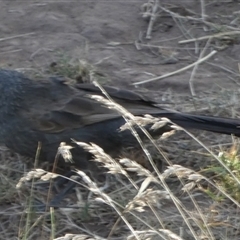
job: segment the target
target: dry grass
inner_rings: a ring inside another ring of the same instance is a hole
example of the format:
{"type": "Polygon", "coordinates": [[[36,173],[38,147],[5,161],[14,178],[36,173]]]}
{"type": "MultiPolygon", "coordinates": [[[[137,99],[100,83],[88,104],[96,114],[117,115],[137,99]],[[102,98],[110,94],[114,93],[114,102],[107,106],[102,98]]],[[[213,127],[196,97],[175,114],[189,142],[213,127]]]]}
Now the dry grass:
{"type": "Polygon", "coordinates": [[[102,83],[106,83],[107,81],[106,77],[94,66],[83,59],[73,59],[68,56],[62,54],[58,56],[59,61],[57,62],[52,62],[46,72],[46,74],[56,75],[61,76],[67,77],[75,80],[80,83],[91,82],[91,77],[89,76],[93,75],[98,81],[102,83]]]}
{"type": "MultiPolygon", "coordinates": [[[[22,162],[22,158],[5,149],[1,149],[1,175],[0,204],[1,218],[0,231],[1,239],[56,239],[60,240],[81,239],[197,239],[239,239],[240,230],[239,205],[239,152],[231,149],[238,149],[239,143],[227,136],[195,131],[193,136],[183,131],[178,131],[173,135],[158,141],[155,148],[155,141],[146,147],[139,141],[143,151],[139,154],[135,152],[130,154],[133,159],[126,156],[114,160],[95,144],[77,143],[95,155],[94,160],[103,166],[103,171],[107,177],[103,183],[100,179],[93,179],[85,173],[79,170],[75,170],[81,178],[76,189],[76,194],[69,195],[64,201],[65,208],[55,209],[51,208],[42,213],[37,212],[30,207],[35,199],[46,202],[51,196],[45,188],[38,187],[37,183],[42,181],[51,180],[54,176],[44,171],[36,170],[29,172],[22,162]],[[229,160],[236,162],[237,168],[228,165],[229,160]],[[15,189],[20,178],[21,188],[15,189]],[[160,169],[155,163],[164,162],[160,169]],[[30,181],[34,175],[36,180],[30,181]]],[[[190,101],[183,96],[169,94],[168,98],[172,109],[181,102],[180,110],[205,112],[218,115],[235,117],[239,116],[239,92],[231,90],[223,89],[215,94],[203,93],[190,101]]],[[[56,74],[82,81],[91,81],[91,77],[102,76],[101,74],[92,75],[98,71],[84,61],[71,61],[63,56],[58,63],[53,63],[45,74],[56,74]]],[[[213,33],[199,39],[189,39],[193,41],[214,38],[213,48],[217,48],[216,41],[221,44],[226,31],[227,26],[220,26],[206,21],[203,6],[201,17],[184,18],[173,13],[171,8],[167,9],[163,7],[159,8],[166,13],[171,14],[186,35],[183,20],[198,21],[205,27],[210,26],[216,28],[213,33]]],[[[156,125],[156,119],[152,119],[147,116],[143,119],[136,119],[119,106],[110,102],[107,103],[123,114],[133,129],[135,124],[142,124],[152,120],[156,125]]],[[[147,36],[151,35],[151,24],[147,36]]],[[[150,5],[155,1],[149,1],[150,5]]]]}
{"type": "MultiPolygon", "coordinates": [[[[97,180],[93,180],[85,173],[79,170],[75,170],[81,178],[76,194],[68,196],[64,203],[66,207],[58,209],[50,209],[43,213],[38,213],[31,209],[31,203],[21,207],[23,200],[15,198],[16,203],[6,211],[2,210],[2,234],[9,239],[13,239],[12,232],[18,232],[19,239],[120,239],[158,239],[238,239],[240,221],[238,215],[239,204],[226,189],[221,188],[213,178],[214,174],[202,174],[200,170],[204,159],[205,165],[216,164],[216,154],[219,150],[219,146],[207,132],[196,139],[179,130],[175,135],[163,139],[159,143],[165,145],[163,152],[158,153],[158,159],[167,161],[169,165],[164,171],[160,172],[152,159],[152,154],[147,155],[146,159],[155,171],[151,172],[138,163],[140,159],[130,159],[126,157],[117,160],[110,157],[100,148],[93,144],[77,143],[95,156],[94,160],[103,166],[108,176],[104,183],[97,180]],[[198,142],[202,139],[210,141],[213,147],[200,146],[198,142]],[[11,221],[20,225],[11,226],[11,221]],[[199,162],[193,166],[192,161],[199,162]],[[187,149],[182,145],[189,145],[187,149]],[[186,163],[179,166],[179,162],[186,163]],[[220,200],[220,195],[225,197],[220,200]],[[4,233],[4,228],[9,230],[4,233]],[[64,236],[59,238],[55,236],[64,236]]],[[[28,172],[25,179],[21,180],[22,185],[33,176],[45,180],[56,176],[40,170],[28,172]]],[[[30,185],[28,189],[33,192],[31,201],[37,197],[44,201],[49,197],[46,190],[37,190],[30,185]]],[[[121,113],[128,118],[132,116],[121,108],[121,113]]],[[[132,127],[139,122],[139,118],[137,122],[130,121],[132,127]]],[[[149,123],[145,118],[140,123],[149,123]]],[[[148,153],[148,149],[144,149],[144,153],[148,153]]],[[[115,104],[110,101],[111,107],[115,104]]],[[[2,190],[9,193],[8,189],[2,190]]],[[[13,193],[15,188],[12,184],[13,193]]],[[[149,117],[149,121],[154,120],[149,117]]],[[[10,163],[6,162],[5,166],[10,163]]]]}

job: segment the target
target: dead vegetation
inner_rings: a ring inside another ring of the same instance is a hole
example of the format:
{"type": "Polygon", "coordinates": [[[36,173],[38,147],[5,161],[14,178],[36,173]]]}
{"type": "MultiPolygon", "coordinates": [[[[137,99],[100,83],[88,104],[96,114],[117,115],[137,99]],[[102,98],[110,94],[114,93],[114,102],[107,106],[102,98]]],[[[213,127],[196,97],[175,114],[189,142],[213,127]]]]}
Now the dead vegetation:
{"type": "MultiPolygon", "coordinates": [[[[103,182],[88,175],[80,170],[76,170],[81,178],[75,193],[68,196],[62,203],[64,207],[56,209],[51,208],[41,213],[32,208],[32,202],[36,200],[47,202],[56,192],[38,187],[38,183],[52,180],[54,176],[44,171],[36,169],[29,173],[29,168],[23,164],[22,158],[6,149],[1,149],[1,183],[0,206],[1,212],[0,239],[56,239],[60,240],[81,239],[203,239],[239,239],[240,234],[239,199],[240,187],[239,141],[230,137],[197,131],[192,134],[178,129],[175,134],[152,142],[148,146],[142,145],[142,153],[130,153],[131,159],[125,153],[117,159],[113,159],[102,151],[98,146],[78,143],[96,155],[94,160],[103,166],[102,171],[108,176],[103,182]],[[21,188],[15,189],[21,178],[21,188]],[[160,167],[155,165],[160,161],[164,163],[160,167]],[[31,180],[34,175],[35,180],[31,180]]],[[[155,56],[154,61],[130,59],[124,59],[127,64],[138,64],[142,67],[146,65],[176,64],[182,62],[161,76],[157,73],[145,72],[147,76],[151,75],[151,79],[136,81],[133,83],[140,86],[144,83],[151,82],[155,88],[160,80],[191,70],[188,82],[192,97],[181,94],[173,94],[172,90],[164,91],[161,98],[169,107],[184,111],[195,111],[224,116],[239,117],[239,72],[221,62],[214,62],[212,58],[224,56],[233,45],[239,43],[239,14],[236,1],[198,1],[200,8],[193,8],[184,2],[154,0],[142,3],[141,15],[147,22],[147,29],[139,35],[139,39],[134,42],[108,41],[108,47],[117,48],[123,45],[134,45],[134,51],[155,56]],[[206,67],[229,74],[227,80],[234,83],[235,88],[218,88],[209,93],[196,91],[195,86],[199,71],[206,67]],[[182,35],[174,44],[169,45],[154,42],[156,33],[166,34],[175,25],[182,35]],[[219,4],[226,6],[230,2],[234,5],[226,10],[219,4]],[[215,4],[218,11],[213,11],[215,4]]],[[[96,80],[102,84],[107,83],[109,72],[105,75],[105,71],[98,72],[98,68],[106,59],[91,64],[84,60],[77,60],[57,54],[57,60],[51,61],[46,68],[20,68],[24,71],[33,70],[35,76],[60,75],[81,82],[96,80]]],[[[15,35],[11,39],[15,38],[29,37],[25,35],[15,35]]],[[[125,114],[124,109],[117,105],[116,109],[125,114]]],[[[132,127],[138,123],[135,119],[131,119],[132,127]]],[[[0,38],[4,42],[10,38],[0,38]]]]}

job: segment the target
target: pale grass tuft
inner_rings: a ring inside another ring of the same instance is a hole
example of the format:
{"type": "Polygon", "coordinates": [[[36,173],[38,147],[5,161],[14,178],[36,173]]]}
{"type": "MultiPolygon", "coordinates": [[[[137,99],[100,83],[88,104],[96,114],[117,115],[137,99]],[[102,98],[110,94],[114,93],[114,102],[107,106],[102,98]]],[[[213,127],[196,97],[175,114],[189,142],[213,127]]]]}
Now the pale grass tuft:
{"type": "Polygon", "coordinates": [[[181,178],[188,177],[190,174],[195,173],[193,170],[187,168],[180,165],[174,164],[176,165],[168,166],[167,169],[163,172],[162,176],[165,178],[166,178],[174,174],[181,178]]]}
{"type": "Polygon", "coordinates": [[[114,102],[110,101],[104,97],[103,96],[95,95],[89,95],[89,97],[97,101],[102,103],[108,107],[110,109],[117,109],[117,104],[114,102]]]}
{"type": "Polygon", "coordinates": [[[58,154],[61,155],[66,162],[73,162],[72,157],[71,151],[70,151],[73,147],[69,145],[68,146],[65,142],[61,142],[59,147],[58,148],[58,154]]]}
{"type": "Polygon", "coordinates": [[[97,162],[102,164],[103,166],[104,167],[108,169],[108,173],[113,174],[113,175],[120,174],[126,177],[131,183],[135,188],[137,188],[135,183],[134,182],[128,174],[122,167],[118,162],[109,155],[105,153],[103,149],[97,145],[93,143],[89,143],[89,144],[82,142],[76,142],[76,141],[74,142],[85,150],[89,152],[94,156],[93,160],[97,162]]]}
{"type": "Polygon", "coordinates": [[[185,178],[191,182],[184,184],[184,187],[183,185],[182,189],[185,193],[195,188],[200,181],[204,179],[205,181],[206,179],[206,178],[200,174],[199,174],[192,170],[184,167],[180,165],[171,165],[173,166],[168,166],[168,170],[167,168],[162,175],[165,179],[166,178],[172,175],[175,175],[181,179],[181,178],[185,178]]]}
{"type": "Polygon", "coordinates": [[[97,145],[93,143],[89,143],[89,144],[82,142],[76,142],[76,144],[83,148],[85,150],[94,155],[94,161],[101,163],[105,168],[109,169],[108,173],[115,174],[121,174],[126,176],[127,174],[127,173],[121,166],[121,165],[116,162],[110,155],[106,154],[102,148],[97,145]]]}
{"type": "Polygon", "coordinates": [[[127,171],[133,172],[137,173],[138,176],[142,176],[146,177],[141,186],[139,191],[144,191],[148,185],[152,182],[159,183],[158,179],[155,177],[154,176],[150,171],[146,169],[141,165],[134,161],[127,158],[124,158],[119,160],[119,162],[125,166],[127,171]]]}
{"type": "Polygon", "coordinates": [[[196,187],[196,183],[194,182],[190,182],[186,184],[185,184],[183,188],[182,186],[182,190],[185,192],[186,192],[190,191],[196,187]]]}
{"type": "Polygon", "coordinates": [[[168,123],[170,122],[166,121],[166,119],[162,118],[156,118],[150,115],[146,115],[144,116],[148,116],[148,118],[152,119],[153,123],[153,125],[151,127],[152,130],[158,130],[158,129],[163,127],[168,123]]]}
{"type": "Polygon", "coordinates": [[[197,182],[195,183],[202,181],[200,180],[207,179],[202,175],[200,174],[195,172],[195,171],[188,168],[184,167],[180,165],[171,165],[173,166],[168,166],[168,168],[163,172],[162,176],[165,178],[166,178],[174,174],[175,175],[180,178],[185,178],[191,181],[197,182]]]}
{"type": "Polygon", "coordinates": [[[98,188],[97,184],[90,179],[85,173],[79,170],[75,171],[81,176],[83,180],[88,186],[90,191],[99,196],[95,200],[106,204],[107,205],[111,206],[116,212],[119,216],[124,222],[132,233],[139,239],[135,233],[133,228],[131,225],[119,209],[114,201],[109,195],[103,192],[102,192],[100,188],[98,188]]]}
{"type": "MultiPolygon", "coordinates": [[[[137,239],[144,240],[151,240],[153,236],[158,235],[158,233],[154,230],[143,230],[141,231],[135,231],[137,234],[139,238],[137,239]]],[[[136,237],[132,234],[128,236],[127,239],[128,240],[136,240],[136,237]]]]}
{"type": "Polygon", "coordinates": [[[173,126],[172,124],[172,128],[175,130],[181,131],[184,130],[183,128],[179,126],[174,124],[173,126]]]}
{"type": "MultiPolygon", "coordinates": [[[[167,239],[176,240],[183,240],[183,239],[174,233],[168,230],[164,229],[157,229],[155,230],[149,230],[135,231],[138,235],[140,240],[151,240],[155,235],[159,235],[159,232],[162,233],[168,237],[170,237],[167,239]]],[[[136,240],[135,236],[132,235],[132,234],[127,237],[127,240],[136,240]]],[[[165,236],[162,236],[162,239],[166,239],[165,236]]]]}
{"type": "Polygon", "coordinates": [[[87,185],[90,191],[97,195],[101,195],[102,193],[95,182],[92,181],[89,176],[86,175],[83,171],[77,170],[76,171],[76,172],[82,179],[87,185]]]}
{"type": "Polygon", "coordinates": [[[99,102],[100,102],[106,106],[107,108],[116,110],[118,112],[124,116],[125,117],[129,119],[134,119],[135,116],[129,112],[119,104],[110,100],[107,99],[101,96],[97,95],[90,95],[89,97],[99,102]]]}
{"type": "Polygon", "coordinates": [[[86,175],[83,171],[77,170],[76,171],[76,172],[82,179],[87,185],[89,190],[94,194],[98,196],[95,200],[106,204],[109,205],[113,204],[112,201],[112,199],[106,194],[101,191],[101,190],[94,181],[92,181],[90,177],[86,175]]]}
{"type": "Polygon", "coordinates": [[[82,234],[65,234],[65,236],[56,238],[53,240],[103,240],[103,238],[97,237],[92,237],[88,235],[82,234]]]}
{"type": "Polygon", "coordinates": [[[127,158],[123,158],[119,160],[120,163],[126,167],[124,168],[128,171],[137,173],[138,176],[141,176],[152,177],[152,176],[151,172],[143,167],[143,166],[132,160],[127,158]]]}
{"type": "Polygon", "coordinates": [[[166,125],[168,122],[164,120],[161,120],[161,118],[156,118],[148,114],[143,115],[145,116],[134,116],[126,123],[122,126],[120,128],[121,132],[122,131],[129,129],[129,126],[132,126],[137,125],[143,127],[147,126],[145,125],[154,124],[151,127],[152,130],[156,130],[166,125]]]}
{"type": "Polygon", "coordinates": [[[182,238],[171,231],[166,229],[159,229],[160,232],[165,234],[166,235],[172,240],[183,240],[183,238],[182,238]]]}
{"type": "MultiPolygon", "coordinates": [[[[164,140],[175,134],[176,131],[175,130],[171,130],[173,131],[166,132],[161,135],[160,139],[163,140],[164,140]]],[[[173,127],[174,127],[174,125],[170,126],[173,127]]]]}
{"type": "Polygon", "coordinates": [[[36,178],[39,179],[43,180],[44,181],[48,181],[59,176],[59,175],[54,173],[48,172],[42,169],[34,169],[36,170],[29,171],[26,175],[22,177],[16,185],[16,188],[19,189],[21,188],[23,183],[31,180],[36,178]]]}
{"type": "Polygon", "coordinates": [[[84,171],[76,170],[76,172],[82,179],[87,185],[89,190],[94,194],[98,196],[95,200],[112,206],[114,204],[112,199],[99,188],[95,182],[91,180],[92,179],[83,172],[84,171]]]}
{"type": "Polygon", "coordinates": [[[193,181],[198,182],[206,178],[200,174],[196,173],[193,173],[188,176],[188,180],[189,180],[193,181]]]}
{"type": "Polygon", "coordinates": [[[149,206],[150,205],[148,204],[158,206],[160,205],[160,201],[164,199],[168,199],[170,198],[168,193],[166,191],[156,190],[149,188],[150,189],[146,189],[146,191],[142,192],[139,191],[139,192],[126,206],[125,212],[132,211],[130,210],[135,210],[139,212],[141,212],[145,211],[144,208],[145,207],[149,206]]]}

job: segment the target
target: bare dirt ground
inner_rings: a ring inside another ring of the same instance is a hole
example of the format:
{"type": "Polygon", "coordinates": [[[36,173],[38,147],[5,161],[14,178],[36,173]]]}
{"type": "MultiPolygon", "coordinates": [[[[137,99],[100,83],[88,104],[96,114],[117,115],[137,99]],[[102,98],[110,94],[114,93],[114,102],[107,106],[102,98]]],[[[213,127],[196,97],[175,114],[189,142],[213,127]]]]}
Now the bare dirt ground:
{"type": "MultiPolygon", "coordinates": [[[[240,25],[239,1],[205,1],[205,19],[201,19],[201,1],[160,1],[162,9],[158,8],[158,16],[153,25],[151,33],[151,39],[146,39],[146,34],[149,24],[149,18],[143,18],[143,14],[147,9],[146,0],[132,1],[30,1],[0,1],[0,67],[14,69],[27,73],[32,72],[43,75],[48,75],[47,69],[53,64],[63,60],[69,61],[84,60],[88,62],[104,75],[105,83],[138,91],[154,98],[165,106],[184,111],[194,111],[232,117],[239,117],[239,95],[240,86],[239,75],[240,35],[240,25]],[[197,61],[202,51],[206,51],[203,57],[215,51],[214,55],[199,65],[194,74],[192,67],[171,76],[144,84],[132,85],[138,82],[171,73],[197,61]],[[189,84],[191,77],[195,96],[192,96],[189,84]],[[184,43],[180,41],[201,38],[184,43]]],[[[3,149],[1,155],[2,162],[11,162],[7,167],[3,164],[1,177],[2,185],[9,189],[1,194],[0,203],[1,221],[0,225],[1,239],[21,239],[25,221],[21,217],[21,205],[14,185],[24,168],[20,158],[3,149]],[[11,202],[8,194],[13,197],[11,202]]],[[[116,215],[113,219],[105,220],[103,211],[101,216],[96,213],[91,213],[95,218],[84,217],[73,219],[64,213],[64,217],[60,217],[56,235],[58,237],[68,233],[92,233],[102,237],[106,237],[116,220],[116,215]],[[83,231],[87,228],[89,232],[83,231]]],[[[188,159],[189,152],[182,152],[190,144],[183,139],[181,143],[173,137],[168,152],[176,152],[171,144],[178,144],[181,148],[177,162],[183,164],[187,161],[193,166],[202,164],[196,161],[200,159],[194,155],[188,159]]],[[[198,133],[203,141],[207,144],[214,145],[232,143],[229,137],[198,133]]],[[[217,231],[215,239],[239,239],[239,229],[234,228],[238,233],[217,231]]],[[[115,237],[119,239],[126,239],[128,228],[118,228],[115,237]]],[[[39,239],[50,239],[49,229],[43,228],[39,239]]],[[[169,216],[169,229],[178,229],[180,220],[176,218],[177,224],[171,221],[169,216]]],[[[183,235],[183,239],[195,239],[187,230],[183,235]]],[[[38,229],[27,238],[28,239],[37,239],[38,229]]],[[[165,218],[169,215],[172,205],[166,205],[165,218]]],[[[240,219],[234,216],[236,227],[240,219]]],[[[206,211],[211,203],[205,202],[206,211]]],[[[193,143],[195,151],[200,147],[193,143]]],[[[174,218],[175,211],[170,216],[174,218]]],[[[204,236],[202,231],[198,236],[204,236]]]]}

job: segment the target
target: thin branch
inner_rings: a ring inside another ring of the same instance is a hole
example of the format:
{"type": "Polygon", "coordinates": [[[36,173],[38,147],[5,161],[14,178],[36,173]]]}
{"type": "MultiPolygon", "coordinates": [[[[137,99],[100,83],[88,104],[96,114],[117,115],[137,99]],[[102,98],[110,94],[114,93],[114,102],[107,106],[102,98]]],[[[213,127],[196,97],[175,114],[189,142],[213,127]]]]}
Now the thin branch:
{"type": "MultiPolygon", "coordinates": [[[[192,96],[196,96],[195,89],[194,91],[193,83],[194,77],[198,68],[199,64],[196,64],[194,67],[190,77],[189,83],[190,91],[192,95],[192,96]]],[[[208,48],[212,39],[211,37],[207,42],[203,50],[202,50],[198,59],[198,61],[202,59],[204,56],[206,52],[206,51],[208,48]]]]}
{"type": "Polygon", "coordinates": [[[190,39],[184,40],[178,42],[179,44],[183,44],[192,42],[205,40],[211,38],[219,38],[223,36],[230,35],[235,35],[240,34],[240,31],[231,31],[229,32],[224,32],[211,35],[207,35],[202,37],[190,39]]]}
{"type": "Polygon", "coordinates": [[[134,85],[138,85],[150,82],[172,76],[179,73],[189,69],[195,66],[196,65],[201,63],[205,61],[217,53],[216,49],[215,51],[214,49],[212,52],[203,58],[185,67],[170,73],[150,79],[145,80],[131,84],[134,85]]]}
{"type": "Polygon", "coordinates": [[[156,19],[156,14],[158,9],[159,3],[159,1],[157,0],[155,0],[155,2],[152,8],[152,12],[148,27],[146,37],[146,39],[151,39],[151,36],[153,25],[156,19]]]}
{"type": "Polygon", "coordinates": [[[22,34],[9,37],[4,38],[0,38],[0,42],[3,41],[12,39],[20,37],[23,37],[35,34],[36,33],[32,32],[30,33],[22,34]]]}

